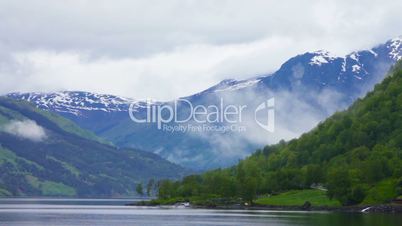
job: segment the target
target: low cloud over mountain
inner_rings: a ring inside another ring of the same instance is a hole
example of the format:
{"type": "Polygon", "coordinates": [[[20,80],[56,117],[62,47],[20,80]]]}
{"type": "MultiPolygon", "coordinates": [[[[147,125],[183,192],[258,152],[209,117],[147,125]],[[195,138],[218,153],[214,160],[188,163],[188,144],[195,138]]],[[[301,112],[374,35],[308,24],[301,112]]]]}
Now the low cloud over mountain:
{"type": "Polygon", "coordinates": [[[12,134],[16,136],[34,141],[39,141],[37,142],[44,140],[47,136],[45,130],[34,121],[30,120],[24,120],[20,121],[14,120],[7,123],[9,124],[4,125],[4,131],[8,133],[12,134]]]}

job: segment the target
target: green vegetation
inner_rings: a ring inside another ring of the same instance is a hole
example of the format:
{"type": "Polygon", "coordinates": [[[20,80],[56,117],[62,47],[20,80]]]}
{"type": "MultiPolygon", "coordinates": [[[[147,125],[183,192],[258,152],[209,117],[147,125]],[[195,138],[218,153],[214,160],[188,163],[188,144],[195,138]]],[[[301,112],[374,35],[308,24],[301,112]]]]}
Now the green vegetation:
{"type": "Polygon", "coordinates": [[[241,200],[234,198],[223,198],[219,197],[216,195],[206,195],[204,196],[199,196],[183,197],[161,198],[156,199],[148,201],[143,201],[136,204],[141,205],[152,205],[150,206],[159,205],[171,205],[179,203],[187,202],[191,202],[192,205],[195,205],[212,207],[228,205],[232,205],[237,203],[241,200]]]}
{"type": "Polygon", "coordinates": [[[9,164],[16,165],[16,163],[17,165],[16,160],[18,157],[12,152],[0,146],[0,164],[11,163],[9,164]]]}
{"type": "MultiPolygon", "coordinates": [[[[322,186],[328,189],[326,195],[331,199],[336,200],[343,205],[354,205],[362,203],[377,203],[388,202],[402,193],[402,60],[391,71],[388,77],[363,99],[357,100],[348,110],[337,113],[320,124],[314,129],[298,138],[287,142],[283,141],[275,145],[267,146],[263,150],[258,150],[251,156],[228,169],[211,171],[198,175],[189,176],[180,181],[160,181],[159,186],[159,198],[163,200],[177,198],[205,197],[212,195],[222,198],[241,198],[243,202],[254,202],[258,196],[269,194],[276,194],[296,190],[308,189],[315,186],[322,186]]],[[[276,202],[283,203],[293,193],[285,193],[274,198],[258,200],[258,202],[276,202]]],[[[321,200],[323,205],[329,205],[327,201],[321,200]]],[[[322,192],[317,198],[322,197],[322,192]]]]}
{"type": "Polygon", "coordinates": [[[277,195],[273,195],[268,197],[262,197],[255,200],[255,204],[265,205],[288,206],[302,206],[306,201],[310,202],[312,206],[322,206],[337,207],[341,205],[339,201],[328,198],[325,191],[319,190],[308,189],[306,190],[294,190],[282,193],[277,195]]]}
{"type": "MultiPolygon", "coordinates": [[[[50,113],[51,112],[41,110],[37,108],[31,103],[21,100],[14,100],[11,102],[17,103],[16,108],[12,110],[6,107],[0,106],[0,125],[3,125],[11,119],[15,120],[19,120],[28,119],[22,112],[29,111],[34,112],[41,115],[50,120],[65,131],[87,139],[96,141],[102,143],[111,145],[111,143],[97,136],[92,132],[83,129],[78,126],[71,121],[63,117],[56,114],[50,113]]],[[[7,99],[3,97],[3,101],[7,101],[7,99]]]]}
{"type": "Polygon", "coordinates": [[[143,194],[144,196],[144,193],[142,183],[138,183],[136,186],[136,193],[142,196],[143,194]]]}
{"type": "Polygon", "coordinates": [[[27,118],[23,116],[23,115],[16,111],[14,111],[5,107],[1,106],[0,107],[0,126],[2,126],[10,121],[11,119],[16,120],[23,120],[27,118]]]}
{"type": "Polygon", "coordinates": [[[50,181],[42,181],[38,179],[38,178],[31,175],[26,175],[25,177],[29,184],[30,184],[35,188],[41,191],[42,195],[49,196],[74,196],[77,194],[76,193],[75,189],[69,186],[63,184],[50,181]]]}
{"type": "Polygon", "coordinates": [[[67,163],[55,158],[56,157],[50,156],[46,156],[46,157],[48,160],[56,162],[60,164],[73,175],[77,177],[79,177],[80,173],[78,169],[75,167],[67,163]]]}
{"type": "Polygon", "coordinates": [[[0,189],[0,197],[3,196],[11,196],[11,193],[5,189],[1,188],[0,189]]]}
{"type": "Polygon", "coordinates": [[[113,146],[99,142],[98,138],[91,138],[91,133],[81,129],[70,121],[64,119],[51,113],[42,111],[23,101],[18,101],[5,97],[0,97],[0,191],[0,195],[15,196],[27,195],[40,196],[91,196],[136,195],[133,187],[137,184],[153,178],[178,178],[187,172],[183,168],[171,163],[152,153],[131,149],[120,149],[113,146]],[[46,131],[46,139],[35,141],[6,132],[1,127],[12,120],[32,120],[46,131]]]}
{"type": "Polygon", "coordinates": [[[363,202],[363,204],[379,204],[389,202],[396,197],[397,197],[397,180],[393,179],[387,179],[380,182],[373,187],[369,190],[366,197],[363,202]]]}
{"type": "Polygon", "coordinates": [[[75,196],[76,194],[75,189],[69,186],[59,183],[48,181],[46,181],[41,183],[40,188],[42,190],[42,194],[46,196],[75,196]]]}
{"type": "Polygon", "coordinates": [[[52,113],[46,111],[42,111],[38,109],[35,109],[37,112],[45,116],[53,121],[57,123],[58,126],[62,128],[66,131],[73,134],[92,140],[102,143],[110,145],[112,145],[112,143],[104,139],[97,136],[92,132],[87,130],[84,130],[75,124],[71,121],[63,117],[56,114],[52,114],[52,113]]]}
{"type": "Polygon", "coordinates": [[[0,169],[2,165],[12,164],[10,165],[18,169],[18,165],[23,165],[31,167],[36,169],[40,171],[43,171],[44,169],[43,167],[34,162],[18,156],[13,152],[1,146],[1,142],[0,145],[0,169]]]}

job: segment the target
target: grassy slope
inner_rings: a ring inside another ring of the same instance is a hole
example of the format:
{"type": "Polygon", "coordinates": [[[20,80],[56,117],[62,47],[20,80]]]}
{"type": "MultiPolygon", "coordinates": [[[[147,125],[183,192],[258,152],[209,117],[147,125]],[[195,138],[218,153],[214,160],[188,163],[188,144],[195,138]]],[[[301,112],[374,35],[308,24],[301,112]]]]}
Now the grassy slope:
{"type": "Polygon", "coordinates": [[[7,114],[13,118],[18,120],[27,119],[27,117],[19,113],[19,111],[29,111],[37,113],[47,118],[53,122],[58,126],[67,132],[91,140],[106,144],[111,144],[111,142],[105,140],[95,135],[93,132],[82,129],[71,121],[61,116],[45,111],[37,109],[34,105],[28,102],[21,100],[12,100],[8,98],[2,97],[2,102],[18,103],[18,105],[13,105],[17,108],[11,109],[0,106],[0,121],[0,125],[7,123],[10,120],[3,116],[1,113],[7,114]]]}
{"type": "Polygon", "coordinates": [[[167,161],[152,153],[129,149],[118,149],[110,145],[105,144],[98,138],[91,133],[80,128],[70,121],[54,114],[39,110],[22,101],[16,101],[6,98],[0,98],[0,196],[9,195],[26,195],[69,196],[134,195],[135,185],[140,182],[144,182],[152,178],[158,179],[163,178],[176,178],[186,173],[184,169],[167,161]],[[27,120],[32,120],[45,129],[48,136],[44,141],[36,142],[21,138],[2,131],[1,127],[13,120],[27,120]]]}
{"type": "Polygon", "coordinates": [[[303,205],[307,200],[314,206],[320,206],[337,207],[341,205],[338,201],[329,199],[327,196],[325,191],[309,189],[310,190],[294,190],[279,194],[267,197],[258,198],[255,202],[256,204],[265,205],[289,206],[299,206],[303,205]]]}
{"type": "Polygon", "coordinates": [[[367,197],[363,200],[362,204],[380,204],[385,202],[389,202],[394,199],[398,195],[396,190],[396,186],[397,180],[395,179],[385,179],[377,184],[372,188],[368,191],[368,193],[367,197]]]}

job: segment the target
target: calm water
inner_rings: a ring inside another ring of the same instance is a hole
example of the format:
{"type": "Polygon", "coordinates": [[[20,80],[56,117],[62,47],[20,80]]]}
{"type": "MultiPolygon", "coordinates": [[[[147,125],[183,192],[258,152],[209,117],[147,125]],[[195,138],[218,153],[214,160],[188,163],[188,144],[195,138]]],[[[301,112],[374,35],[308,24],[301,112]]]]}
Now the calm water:
{"type": "Polygon", "coordinates": [[[264,225],[281,226],[298,225],[353,226],[365,225],[372,226],[398,226],[402,225],[402,215],[390,214],[355,214],[320,212],[265,211],[225,210],[210,210],[182,208],[158,208],[132,207],[123,205],[134,200],[124,199],[0,199],[0,226],[30,226],[35,225],[42,226],[63,225],[67,226],[86,225],[90,226],[137,225],[242,225],[264,225]]]}

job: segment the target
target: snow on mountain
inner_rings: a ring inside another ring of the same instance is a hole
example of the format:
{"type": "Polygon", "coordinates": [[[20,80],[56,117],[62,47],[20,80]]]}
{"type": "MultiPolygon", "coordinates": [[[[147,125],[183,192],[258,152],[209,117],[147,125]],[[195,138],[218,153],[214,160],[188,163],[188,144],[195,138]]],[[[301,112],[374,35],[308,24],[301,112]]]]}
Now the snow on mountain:
{"type": "MultiPolygon", "coordinates": [[[[299,55],[285,62],[277,72],[267,75],[244,80],[226,79],[204,91],[191,96],[201,96],[205,93],[217,93],[239,91],[243,89],[252,88],[260,85],[268,80],[271,80],[266,88],[283,87],[280,83],[289,82],[286,78],[300,80],[308,83],[315,81],[321,86],[328,86],[340,83],[350,82],[352,78],[358,81],[362,81],[374,69],[366,67],[371,65],[373,60],[391,61],[391,64],[402,58],[402,36],[390,40],[383,44],[369,50],[365,50],[351,53],[345,56],[336,56],[325,50],[320,50],[299,55]],[[295,77],[295,69],[301,66],[299,75],[295,77]],[[312,69],[306,69],[307,64],[312,69]],[[322,76],[316,77],[321,74],[326,76],[322,76]]],[[[79,115],[81,111],[93,111],[114,112],[127,111],[131,103],[136,109],[143,108],[150,104],[164,104],[160,102],[152,103],[111,95],[75,91],[71,92],[67,91],[62,92],[46,93],[35,92],[31,93],[11,93],[8,96],[33,102],[42,109],[49,109],[59,112],[70,113],[75,115],[79,115]]]]}
{"type": "Polygon", "coordinates": [[[64,92],[44,93],[40,92],[24,93],[14,93],[8,94],[9,97],[16,98],[29,101],[33,103],[40,108],[44,109],[48,109],[53,111],[65,113],[70,113],[75,115],[79,115],[83,111],[95,111],[112,112],[127,111],[130,104],[134,102],[136,107],[143,107],[145,103],[136,101],[134,99],[116,96],[114,95],[100,94],[87,92],[75,91],[62,91],[64,92]]]}
{"type": "MultiPolygon", "coordinates": [[[[226,166],[237,161],[245,153],[241,152],[230,155],[225,153],[231,153],[239,147],[230,146],[233,140],[238,140],[245,146],[241,150],[252,150],[262,144],[254,140],[254,135],[268,137],[273,141],[278,138],[283,139],[284,134],[289,134],[293,137],[301,134],[332,113],[347,106],[370,90],[383,79],[385,74],[396,61],[402,58],[402,37],[390,40],[369,50],[356,51],[344,56],[335,56],[324,50],[309,52],[295,56],[284,62],[278,70],[271,74],[266,74],[243,80],[227,79],[203,91],[184,98],[198,104],[208,105],[219,102],[221,97],[230,104],[246,105],[251,109],[263,101],[274,96],[278,107],[275,114],[276,128],[280,128],[278,134],[265,134],[263,130],[254,134],[250,129],[250,136],[234,133],[196,135],[189,133],[168,133],[158,129],[152,124],[147,125],[132,123],[126,112],[132,102],[139,115],[146,115],[146,106],[151,105],[171,104],[171,102],[141,102],[128,98],[83,92],[27,93],[18,93],[8,94],[12,98],[29,100],[41,108],[57,112],[89,130],[121,147],[134,147],[145,150],[155,151],[163,157],[190,168],[202,169],[226,166]],[[220,139],[211,139],[217,134],[220,139]]],[[[186,112],[182,107],[178,112],[186,112]]],[[[259,129],[258,125],[252,129],[259,129]]],[[[271,142],[264,140],[264,144],[271,142]]]]}
{"type": "Polygon", "coordinates": [[[347,55],[348,57],[357,62],[358,62],[359,54],[355,52],[354,52],[351,54],[347,55]]]}
{"type": "Polygon", "coordinates": [[[359,72],[361,68],[359,65],[353,65],[352,67],[352,71],[356,73],[360,73],[359,72]]]}
{"type": "Polygon", "coordinates": [[[311,59],[309,64],[312,65],[316,65],[320,66],[323,64],[329,63],[330,62],[336,58],[336,56],[332,55],[330,52],[322,50],[320,50],[318,51],[310,53],[314,55],[311,59]]]}
{"type": "Polygon", "coordinates": [[[402,36],[400,36],[400,37],[392,39],[390,41],[387,46],[391,50],[389,54],[391,58],[397,61],[398,60],[402,59],[402,45],[401,47],[402,40],[402,36]]]}
{"type": "Polygon", "coordinates": [[[221,87],[214,90],[214,92],[234,91],[237,90],[250,87],[254,85],[260,81],[260,79],[254,79],[250,80],[243,80],[239,81],[235,80],[229,80],[231,81],[230,84],[225,84],[227,85],[222,87],[222,83],[221,86],[221,87]]]}

